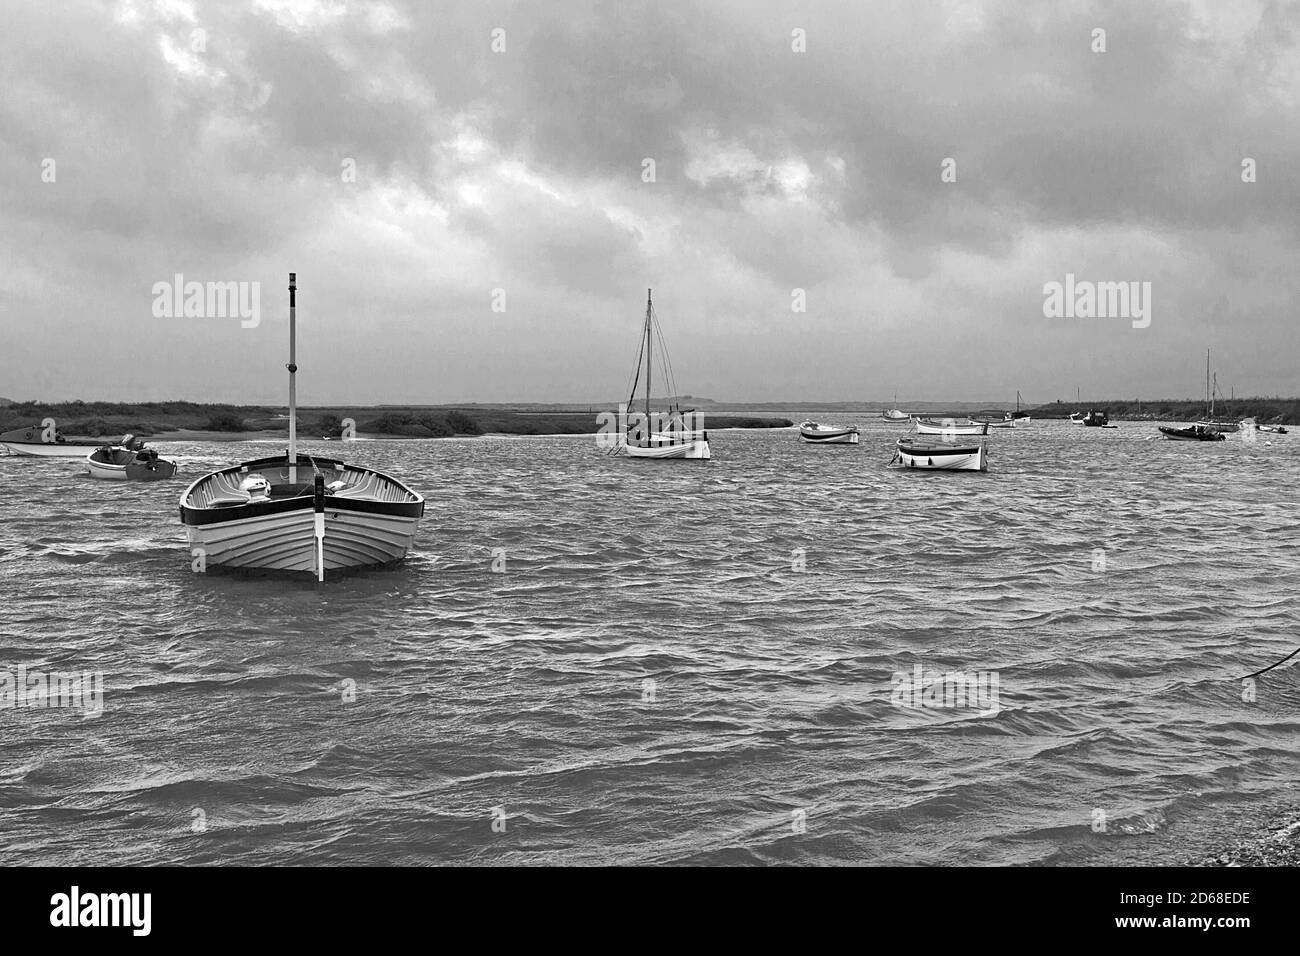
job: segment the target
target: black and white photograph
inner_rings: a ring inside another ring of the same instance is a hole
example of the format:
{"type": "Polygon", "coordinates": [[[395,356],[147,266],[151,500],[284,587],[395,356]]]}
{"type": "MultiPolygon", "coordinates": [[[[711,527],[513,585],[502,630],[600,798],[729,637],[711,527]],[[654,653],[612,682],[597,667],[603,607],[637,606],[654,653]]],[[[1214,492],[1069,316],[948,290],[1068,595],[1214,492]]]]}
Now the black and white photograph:
{"type": "MultiPolygon", "coordinates": [[[[286,867],[339,888],[371,882],[358,869],[887,869],[900,888],[951,877],[1029,887],[1108,879],[1070,918],[1150,942],[1172,929],[1239,944],[1267,921],[1243,879],[1270,880],[1300,857],[1300,2],[1268,0],[0,0],[0,865],[14,884],[49,871],[24,922],[127,939],[186,924],[180,907],[126,888],[202,878],[275,890],[286,867]]],[[[901,888],[890,909],[924,915],[935,903],[901,888]]]]}

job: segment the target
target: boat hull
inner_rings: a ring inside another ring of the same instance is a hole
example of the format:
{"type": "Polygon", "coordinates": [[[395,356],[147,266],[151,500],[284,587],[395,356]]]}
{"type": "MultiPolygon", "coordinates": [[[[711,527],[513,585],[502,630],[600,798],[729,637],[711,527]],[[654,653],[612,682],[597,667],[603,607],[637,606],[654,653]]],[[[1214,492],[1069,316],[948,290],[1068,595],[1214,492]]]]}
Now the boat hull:
{"type": "Polygon", "coordinates": [[[711,459],[711,452],[707,438],[687,441],[665,441],[660,444],[642,445],[628,442],[623,448],[628,458],[658,460],[678,459],[707,460],[711,459]]]}
{"type": "Polygon", "coordinates": [[[100,447],[100,443],[85,444],[71,443],[52,443],[5,440],[0,442],[0,446],[5,447],[13,455],[25,457],[56,458],[84,458],[100,447]]]}
{"type": "Polygon", "coordinates": [[[401,561],[412,546],[425,505],[423,497],[389,475],[317,457],[315,464],[326,472],[326,478],[346,481],[347,487],[334,494],[322,495],[318,512],[315,495],[309,491],[314,470],[305,455],[298,464],[298,485],[286,484],[292,478],[286,458],[262,459],[206,475],[190,485],[180,499],[180,513],[193,555],[207,566],[316,574],[401,561]],[[225,504],[241,478],[257,474],[289,490],[288,494],[225,504]],[[322,531],[320,568],[317,559],[317,517],[322,531]]]}
{"type": "Polygon", "coordinates": [[[859,444],[859,429],[854,426],[839,428],[831,426],[823,426],[809,421],[802,423],[799,427],[801,440],[807,443],[818,444],[859,444]]]}
{"type": "Polygon", "coordinates": [[[111,453],[107,453],[101,448],[87,456],[85,470],[91,477],[101,480],[119,480],[154,481],[170,479],[175,476],[177,469],[175,463],[160,458],[140,459],[134,450],[112,449],[111,453]]]}
{"type": "MultiPolygon", "coordinates": [[[[316,574],[315,511],[307,499],[305,505],[292,511],[244,518],[213,524],[186,527],[191,552],[201,548],[204,562],[210,566],[296,572],[316,574]]],[[[327,506],[324,515],[324,567],[326,572],[396,562],[404,558],[412,546],[419,522],[418,518],[352,513],[327,506]]]]}
{"type": "Polygon", "coordinates": [[[898,460],[902,467],[907,469],[945,471],[975,471],[982,472],[987,470],[987,451],[983,443],[946,445],[910,443],[900,441],[898,445],[898,460]]]}
{"type": "Polygon", "coordinates": [[[988,434],[989,428],[988,423],[964,422],[945,422],[926,419],[916,419],[916,433],[924,435],[967,436],[983,436],[988,434]]]}
{"type": "Polygon", "coordinates": [[[814,444],[858,444],[860,440],[860,434],[855,430],[838,433],[808,434],[801,431],[800,437],[803,442],[814,444]]]}
{"type": "Polygon", "coordinates": [[[1222,434],[1206,429],[1199,429],[1195,426],[1184,428],[1175,428],[1158,425],[1158,429],[1167,439],[1183,441],[1221,441],[1226,440],[1222,434]]]}

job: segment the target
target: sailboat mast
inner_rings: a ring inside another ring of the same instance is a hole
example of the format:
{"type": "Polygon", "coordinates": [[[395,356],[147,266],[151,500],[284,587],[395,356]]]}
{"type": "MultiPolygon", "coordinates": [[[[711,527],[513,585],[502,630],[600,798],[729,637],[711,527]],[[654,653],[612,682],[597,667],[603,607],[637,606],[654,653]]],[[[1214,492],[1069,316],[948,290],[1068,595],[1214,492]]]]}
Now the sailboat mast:
{"type": "Polygon", "coordinates": [[[646,338],[646,381],[645,404],[646,423],[647,437],[650,433],[650,414],[652,361],[651,352],[652,347],[651,328],[651,289],[647,289],[647,304],[645,334],[646,338]]]}
{"type": "Polygon", "coordinates": [[[1207,415],[1210,414],[1210,351],[1207,347],[1206,380],[1206,407],[1207,415]]]}
{"type": "Polygon", "coordinates": [[[289,372],[289,438],[288,461],[290,468],[290,483],[297,483],[296,393],[296,272],[289,275],[290,351],[289,364],[286,366],[289,372]]]}

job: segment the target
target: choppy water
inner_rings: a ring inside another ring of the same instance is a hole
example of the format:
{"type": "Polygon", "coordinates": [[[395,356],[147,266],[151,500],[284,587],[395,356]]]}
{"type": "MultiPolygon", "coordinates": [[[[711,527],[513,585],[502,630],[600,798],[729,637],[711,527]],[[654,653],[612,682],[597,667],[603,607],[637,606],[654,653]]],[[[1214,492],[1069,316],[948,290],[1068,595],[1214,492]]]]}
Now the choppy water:
{"type": "MultiPolygon", "coordinates": [[[[1038,422],[992,435],[988,475],[920,475],[885,468],[900,429],[869,425],[859,447],[805,447],[792,432],[714,432],[712,463],[608,460],[587,437],[380,442],[344,446],[354,460],[399,474],[430,498],[417,549],[404,564],[327,583],[192,573],[175,506],[184,481],[150,485],[91,482],[75,463],[0,458],[0,669],[104,672],[103,714],[29,708],[0,710],[0,863],[744,863],[748,862],[1029,863],[1179,862],[1217,847],[1290,803],[1300,765],[1297,672],[1284,666],[1259,682],[1257,702],[1243,702],[1240,677],[1289,653],[1300,641],[1300,551],[1294,489],[1300,480],[1300,435],[1210,444],[1153,441],[1154,426],[1126,424],[1117,432],[1038,422]],[[897,706],[892,677],[920,665],[927,671],[996,671],[998,711],[897,706]]],[[[191,478],[208,468],[267,453],[268,445],[158,444],[191,478]]]]}

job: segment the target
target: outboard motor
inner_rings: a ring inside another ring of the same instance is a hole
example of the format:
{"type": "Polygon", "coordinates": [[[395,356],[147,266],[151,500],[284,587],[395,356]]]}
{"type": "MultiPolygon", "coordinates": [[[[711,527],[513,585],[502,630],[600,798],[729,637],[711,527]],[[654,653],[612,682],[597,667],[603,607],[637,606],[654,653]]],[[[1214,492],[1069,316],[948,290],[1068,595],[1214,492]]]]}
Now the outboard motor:
{"type": "Polygon", "coordinates": [[[269,498],[271,487],[270,483],[261,474],[251,474],[242,481],[239,489],[248,494],[251,501],[269,498]]]}

